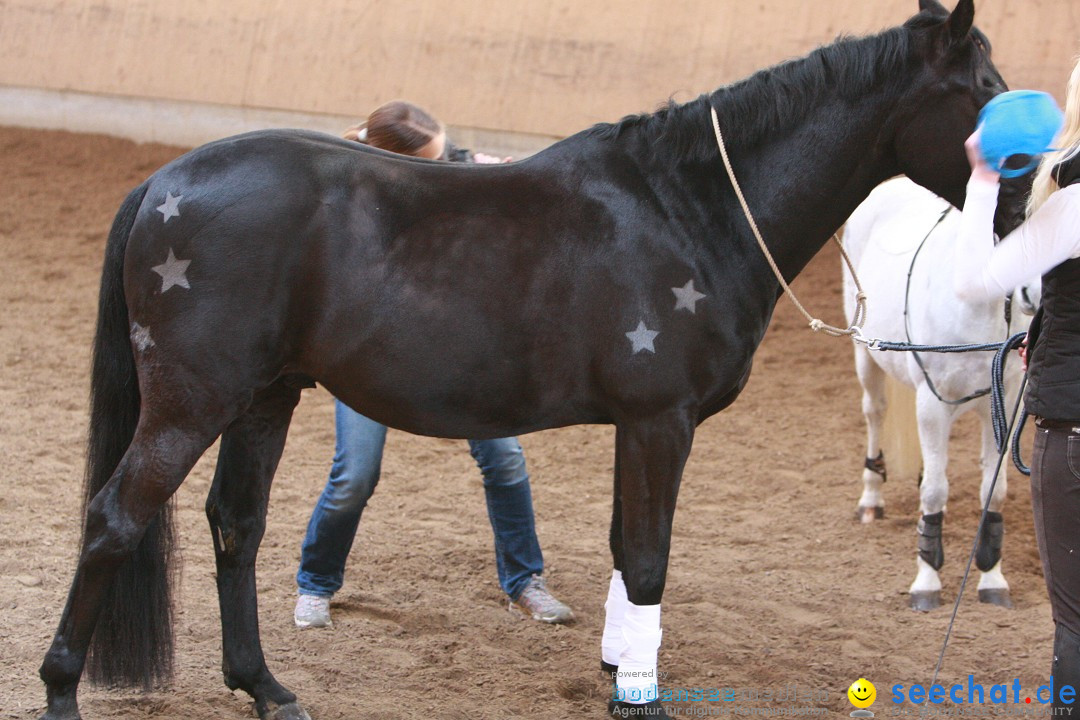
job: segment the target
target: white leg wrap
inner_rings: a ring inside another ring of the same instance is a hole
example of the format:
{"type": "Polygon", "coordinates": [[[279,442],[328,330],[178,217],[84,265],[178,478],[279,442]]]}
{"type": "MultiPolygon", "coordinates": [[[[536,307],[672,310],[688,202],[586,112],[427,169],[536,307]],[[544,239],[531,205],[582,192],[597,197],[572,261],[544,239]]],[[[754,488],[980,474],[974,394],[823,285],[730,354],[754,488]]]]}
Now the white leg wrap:
{"type": "Polygon", "coordinates": [[[614,665],[618,665],[625,645],[622,632],[623,619],[628,605],[627,593],[620,570],[613,570],[607,599],[605,604],[606,614],[606,620],[602,638],[602,658],[604,662],[614,665]]]}
{"type": "Polygon", "coordinates": [[[622,634],[625,645],[620,658],[617,679],[617,699],[632,703],[645,703],[658,698],[657,667],[658,650],[661,643],[662,631],[660,627],[661,605],[639,606],[628,601],[622,625],[622,634]]]}

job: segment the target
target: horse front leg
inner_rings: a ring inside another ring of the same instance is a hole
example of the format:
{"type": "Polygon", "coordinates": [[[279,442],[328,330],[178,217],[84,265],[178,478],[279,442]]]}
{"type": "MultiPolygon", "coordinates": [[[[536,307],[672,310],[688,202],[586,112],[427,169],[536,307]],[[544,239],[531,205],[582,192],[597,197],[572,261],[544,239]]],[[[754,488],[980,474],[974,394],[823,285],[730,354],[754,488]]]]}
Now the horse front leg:
{"type": "Polygon", "coordinates": [[[995,443],[988,402],[984,402],[980,408],[980,418],[982,422],[982,451],[980,461],[982,469],[982,482],[980,492],[981,506],[986,506],[988,510],[986,519],[981,529],[975,560],[980,573],[978,588],[978,597],[981,602],[1012,608],[1009,586],[1001,569],[1002,547],[1004,531],[1002,509],[1006,498],[1007,488],[1006,467],[1003,461],[995,483],[995,475],[999,454],[995,443]],[[993,493],[987,507],[987,500],[992,485],[993,493]]]}
{"type": "Polygon", "coordinates": [[[863,390],[862,407],[867,429],[867,447],[862,475],[863,489],[856,511],[856,519],[865,524],[884,517],[883,485],[886,480],[886,469],[882,446],[882,434],[886,409],[886,375],[864,346],[855,345],[856,372],[863,390]]]}
{"type": "Polygon", "coordinates": [[[949,489],[946,471],[948,459],[948,443],[955,410],[937,399],[925,384],[918,387],[916,399],[918,430],[923,459],[924,475],[920,489],[920,517],[917,528],[918,536],[917,575],[909,590],[911,608],[920,611],[929,611],[940,607],[942,586],[938,572],[945,562],[942,535],[943,522],[949,489]]]}
{"type": "Polygon", "coordinates": [[[601,672],[614,682],[622,652],[625,646],[622,634],[622,624],[628,603],[627,593],[623,576],[622,509],[619,456],[616,452],[614,472],[612,519],[609,536],[609,545],[613,560],[613,571],[605,604],[606,617],[601,646],[601,672]]]}
{"type": "Polygon", "coordinates": [[[222,626],[224,682],[231,689],[242,689],[254,698],[256,711],[263,720],[308,720],[309,716],[297,702],[295,695],[280,684],[267,668],[260,642],[256,592],[255,562],[264,530],[271,483],[283,450],[293,410],[299,399],[300,391],[280,381],[258,395],[248,411],[228,427],[222,437],[215,477],[205,506],[214,544],[217,570],[217,583],[222,626]]]}
{"type": "Polygon", "coordinates": [[[608,618],[604,639],[613,640],[616,625],[621,643],[605,644],[605,662],[612,665],[613,656],[607,654],[616,649],[619,654],[614,673],[616,682],[614,696],[609,705],[609,712],[624,717],[668,718],[659,700],[657,657],[661,639],[660,605],[665,585],[672,523],[681,476],[693,440],[694,422],[687,412],[672,412],[662,416],[618,424],[616,435],[616,493],[611,534],[615,570],[609,590],[608,618]],[[620,583],[625,591],[625,600],[621,595],[620,583]]]}

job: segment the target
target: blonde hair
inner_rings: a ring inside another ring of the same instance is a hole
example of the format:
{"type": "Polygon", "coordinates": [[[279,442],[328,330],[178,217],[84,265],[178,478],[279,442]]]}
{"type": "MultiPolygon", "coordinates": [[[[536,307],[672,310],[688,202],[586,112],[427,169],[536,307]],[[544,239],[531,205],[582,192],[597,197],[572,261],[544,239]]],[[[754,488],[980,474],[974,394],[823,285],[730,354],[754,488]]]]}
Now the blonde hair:
{"type": "Polygon", "coordinates": [[[387,103],[375,109],[364,122],[355,125],[346,130],[343,137],[396,153],[415,156],[445,131],[441,123],[425,111],[412,103],[396,100],[387,103]]]}
{"type": "Polygon", "coordinates": [[[1080,56],[1078,56],[1068,82],[1066,92],[1065,123],[1057,138],[1056,144],[1059,149],[1045,154],[1035,175],[1027,207],[1028,217],[1040,207],[1060,187],[1053,175],[1053,171],[1058,164],[1080,155],[1080,56]]]}

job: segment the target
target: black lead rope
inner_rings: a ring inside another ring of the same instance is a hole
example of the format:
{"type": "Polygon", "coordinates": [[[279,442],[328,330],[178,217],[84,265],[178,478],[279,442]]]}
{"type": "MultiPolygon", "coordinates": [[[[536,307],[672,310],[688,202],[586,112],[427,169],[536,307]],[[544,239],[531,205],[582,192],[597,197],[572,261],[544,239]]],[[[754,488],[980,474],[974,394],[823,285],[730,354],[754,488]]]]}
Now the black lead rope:
{"type": "MultiPolygon", "coordinates": [[[[991,395],[991,419],[995,437],[995,442],[999,452],[1003,452],[1010,439],[1010,432],[1005,415],[1004,368],[1009,352],[1023,344],[1026,335],[1025,331],[1015,334],[1003,343],[1001,348],[995,355],[991,369],[992,374],[991,395]]],[[[1019,410],[1019,417],[1015,431],[1011,433],[1011,457],[1016,468],[1025,476],[1030,476],[1031,470],[1022,460],[1020,448],[1020,437],[1025,426],[1028,415],[1026,408],[1019,410]]],[[[1026,373],[1022,383],[1026,385],[1026,373]]],[[[1019,393],[1022,398],[1023,384],[1019,393]]],[[[1014,410],[1014,419],[1018,411],[1014,410]]]]}

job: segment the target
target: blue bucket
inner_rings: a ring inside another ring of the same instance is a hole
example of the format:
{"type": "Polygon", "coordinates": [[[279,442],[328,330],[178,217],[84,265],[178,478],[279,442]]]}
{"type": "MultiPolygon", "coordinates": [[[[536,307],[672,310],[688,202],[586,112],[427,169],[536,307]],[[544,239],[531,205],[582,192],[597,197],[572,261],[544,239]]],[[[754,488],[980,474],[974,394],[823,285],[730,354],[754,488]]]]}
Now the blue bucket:
{"type": "Polygon", "coordinates": [[[1039,162],[1039,156],[1052,148],[1052,143],[1064,124],[1064,116],[1053,97],[1045,92],[1026,90],[1016,90],[1002,93],[994,97],[982,109],[978,118],[978,126],[981,130],[981,151],[989,166],[1005,177],[1017,177],[1031,171],[1039,162]],[[1023,167],[1014,169],[1004,167],[1005,160],[1014,155],[1030,156],[1030,161],[1023,167]]]}

